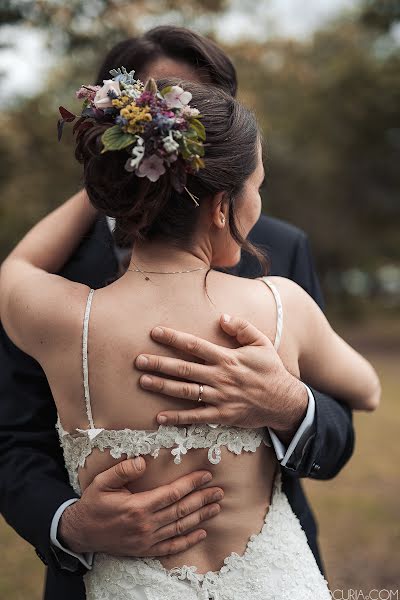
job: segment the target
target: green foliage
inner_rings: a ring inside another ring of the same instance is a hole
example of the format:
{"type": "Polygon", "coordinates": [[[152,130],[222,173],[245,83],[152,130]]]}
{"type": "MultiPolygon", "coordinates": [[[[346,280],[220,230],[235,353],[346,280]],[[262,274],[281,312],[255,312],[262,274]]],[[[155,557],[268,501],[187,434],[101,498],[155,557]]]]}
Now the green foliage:
{"type": "Polygon", "coordinates": [[[388,31],[392,24],[400,20],[400,0],[364,0],[361,13],[361,19],[364,24],[377,30],[388,31]]]}
{"type": "Polygon", "coordinates": [[[202,122],[197,119],[192,119],[191,122],[191,128],[195,131],[195,135],[199,137],[201,141],[205,141],[206,139],[206,133],[205,128],[202,122]]]}
{"type": "Polygon", "coordinates": [[[386,261],[399,262],[400,182],[400,55],[395,51],[384,59],[374,53],[375,35],[358,24],[338,23],[335,27],[319,32],[308,45],[289,41],[232,49],[239,72],[243,98],[256,108],[266,139],[267,190],[264,207],[267,213],[286,219],[300,226],[310,234],[322,273],[357,265],[361,268],[372,269],[386,261]]]}
{"type": "Polygon", "coordinates": [[[104,144],[104,148],[102,149],[101,153],[105,153],[107,151],[116,150],[120,150],[129,146],[135,142],[137,136],[133,135],[129,133],[124,133],[120,126],[116,125],[109,128],[103,133],[101,140],[104,144]]]}
{"type": "MultiPolygon", "coordinates": [[[[285,219],[305,229],[310,236],[321,273],[353,267],[370,270],[388,262],[396,264],[400,262],[399,224],[400,220],[400,54],[395,45],[384,56],[376,50],[387,30],[366,24],[364,8],[358,20],[339,22],[319,32],[308,42],[276,41],[260,44],[251,41],[227,48],[238,70],[241,98],[256,111],[266,138],[266,163],[267,183],[263,209],[266,213],[285,219]]],[[[68,53],[55,70],[42,94],[1,115],[0,156],[1,226],[0,235],[0,257],[4,255],[30,224],[81,186],[81,168],[73,159],[74,142],[71,132],[66,133],[62,144],[57,143],[57,111],[61,103],[71,106],[71,90],[92,79],[107,48],[107,31],[104,38],[97,32],[93,47],[86,46],[77,53],[68,53]]],[[[204,135],[201,123],[192,120],[193,132],[202,140],[204,135]]],[[[201,154],[188,137],[186,152],[201,154]]],[[[79,3],[73,3],[64,10],[74,11],[79,3]]],[[[118,141],[128,145],[128,136],[118,141]]]]}

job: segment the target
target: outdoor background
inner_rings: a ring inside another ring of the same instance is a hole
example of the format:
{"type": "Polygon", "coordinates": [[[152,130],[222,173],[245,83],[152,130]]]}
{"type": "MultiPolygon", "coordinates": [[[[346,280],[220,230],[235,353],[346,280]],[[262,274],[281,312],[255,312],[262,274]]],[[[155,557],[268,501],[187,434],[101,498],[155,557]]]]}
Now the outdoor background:
{"type": "MultiPolygon", "coordinates": [[[[372,361],[383,379],[383,400],[376,414],[355,414],[356,448],[353,459],[332,482],[304,482],[319,522],[321,544],[331,589],[338,590],[333,597],[347,600],[351,590],[367,595],[371,589],[397,591],[398,596],[383,592],[370,598],[400,598],[400,446],[398,442],[400,417],[400,0],[333,0],[147,0],[68,0],[1,0],[0,19],[0,261],[29,226],[80,188],[80,166],[74,162],[71,128],[66,128],[61,144],[57,142],[56,127],[59,104],[77,112],[81,105],[73,96],[82,83],[92,83],[105,53],[118,41],[163,23],[189,26],[216,39],[228,52],[238,69],[241,99],[255,109],[265,134],[267,183],[264,195],[264,211],[305,229],[310,238],[327,304],[327,312],[338,331],[372,361]]],[[[9,600],[40,600],[44,568],[31,547],[18,537],[0,517],[0,597],[9,600]]]]}

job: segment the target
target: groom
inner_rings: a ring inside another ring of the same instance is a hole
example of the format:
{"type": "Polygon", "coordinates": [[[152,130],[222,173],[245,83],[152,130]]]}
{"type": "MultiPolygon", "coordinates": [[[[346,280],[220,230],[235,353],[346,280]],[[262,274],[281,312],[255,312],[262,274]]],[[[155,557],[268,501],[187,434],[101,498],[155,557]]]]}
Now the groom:
{"type": "MultiPolygon", "coordinates": [[[[55,429],[56,414],[49,387],[43,371],[35,361],[15,347],[1,328],[0,340],[0,510],[10,525],[34,546],[38,555],[48,567],[45,600],[77,600],[85,598],[82,575],[91,565],[93,553],[98,551],[135,556],[175,553],[198,542],[196,530],[208,516],[207,504],[213,501],[202,487],[199,473],[187,474],[168,485],[145,493],[128,494],[124,485],[142,476],[145,467],[139,470],[133,461],[124,461],[95,479],[79,500],[69,484],[55,429]],[[153,543],[157,512],[169,505],[170,522],[174,525],[172,538],[158,545],[153,543]],[[191,527],[183,532],[179,524],[186,515],[191,515],[191,527]]],[[[351,411],[339,401],[308,388],[286,371],[274,350],[253,327],[242,321],[234,319],[223,327],[241,342],[240,351],[231,349],[229,361],[223,360],[228,350],[216,347],[216,385],[221,399],[221,415],[225,408],[225,424],[241,422],[238,406],[243,406],[243,382],[246,383],[246,426],[251,426],[251,416],[263,410],[277,456],[282,466],[284,491],[307,536],[309,544],[322,571],[322,565],[318,550],[316,524],[300,483],[301,476],[327,480],[335,476],[352,455],[354,441],[351,411]]],[[[157,27],[140,38],[120,42],[109,53],[100,69],[97,84],[109,78],[109,69],[123,65],[129,70],[136,69],[139,78],[171,76],[217,85],[236,95],[236,73],[230,60],[214,43],[186,29],[170,27],[157,27]]],[[[322,300],[306,236],[303,232],[281,221],[262,216],[250,234],[250,239],[267,251],[271,262],[270,274],[289,277],[302,286],[321,306],[322,300]]],[[[99,218],[94,228],[62,271],[63,276],[96,288],[102,286],[117,273],[124,250],[115,247],[108,222],[105,218],[99,218]]],[[[257,265],[251,257],[245,254],[234,272],[239,276],[258,276],[257,265]]],[[[159,341],[174,346],[186,342],[180,332],[159,341]]],[[[150,366],[160,377],[164,376],[162,360],[150,366]]],[[[187,423],[182,412],[172,415],[173,422],[187,423]]],[[[153,385],[159,385],[160,379],[153,378],[153,385]]],[[[191,380],[188,370],[184,379],[191,380]]]]}

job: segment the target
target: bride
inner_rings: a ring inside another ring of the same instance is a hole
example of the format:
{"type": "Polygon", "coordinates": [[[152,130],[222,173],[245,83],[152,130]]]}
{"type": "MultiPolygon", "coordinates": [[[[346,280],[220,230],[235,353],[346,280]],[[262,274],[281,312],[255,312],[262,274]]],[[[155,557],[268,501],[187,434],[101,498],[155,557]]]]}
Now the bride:
{"type": "MultiPolygon", "coordinates": [[[[247,598],[255,600],[329,600],[330,594],[309,547],[305,535],[282,490],[280,468],[265,428],[249,429],[210,424],[182,427],[157,425],[156,415],[161,410],[187,408],[187,402],[144,390],[138,383],[141,373],[133,365],[138,353],[163,353],[148,334],[159,323],[195,334],[217,344],[232,347],[233,342],[219,327],[221,312],[241,316],[256,325],[275,345],[287,370],[323,391],[350,400],[352,409],[373,411],[379,402],[380,386],[372,366],[334,332],[313,300],[297,284],[282,278],[241,279],[213,269],[237,264],[242,248],[260,254],[244,240],[261,213],[260,187],[264,178],[260,132],[253,114],[222,90],[201,84],[150,80],[145,86],[123,68],[110,71],[112,78],[100,86],[82,86],[76,95],[84,101],[82,113],[75,125],[77,159],[83,163],[86,195],[77,194],[34,226],[2,264],[0,274],[0,309],[2,322],[11,340],[41,363],[48,379],[59,416],[57,425],[72,486],[79,494],[102,472],[127,457],[146,457],[146,473],[128,491],[145,492],[194,470],[209,469],[214,483],[224,489],[224,499],[216,498],[214,514],[205,524],[203,541],[185,551],[157,559],[153,557],[129,558],[98,553],[85,579],[87,600],[231,600],[247,598]],[[135,242],[127,271],[105,288],[94,290],[56,275],[98,216],[99,211],[115,218],[119,237],[135,242]]],[[[74,120],[74,114],[60,107],[59,136],[65,122],[74,120]]],[[[159,529],[159,541],[171,536],[167,526],[159,529]]],[[[200,384],[198,400],[207,403],[206,390],[200,384]]],[[[186,358],[185,352],[176,352],[177,358],[186,358]]]]}

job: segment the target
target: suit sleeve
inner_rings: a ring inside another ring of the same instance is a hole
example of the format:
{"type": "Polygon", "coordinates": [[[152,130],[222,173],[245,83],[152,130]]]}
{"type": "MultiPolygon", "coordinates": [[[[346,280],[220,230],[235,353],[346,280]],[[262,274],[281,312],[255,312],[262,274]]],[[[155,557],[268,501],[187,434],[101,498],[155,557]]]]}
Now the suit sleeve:
{"type": "MultiPolygon", "coordinates": [[[[56,410],[45,374],[37,362],[14,345],[1,327],[0,336],[0,511],[8,523],[35,548],[40,558],[51,567],[55,568],[59,566],[56,553],[50,543],[50,527],[53,516],[62,503],[76,496],[69,483],[55,426],[56,410]]],[[[117,265],[110,234],[104,219],[99,219],[88,236],[82,243],[61,274],[72,280],[86,283],[92,287],[100,287],[116,273],[117,265]]],[[[78,560],[73,559],[67,570],[76,571],[78,560]]]]}
{"type": "MultiPolygon", "coordinates": [[[[289,460],[283,468],[292,476],[299,477],[308,477],[316,479],[329,479],[335,477],[351,457],[354,449],[355,436],[353,427],[352,410],[345,403],[311,388],[315,401],[315,417],[306,437],[298,443],[289,460]]],[[[321,308],[323,308],[323,298],[307,236],[301,231],[295,246],[291,263],[291,269],[290,278],[301,286],[311,295],[321,308]]]]}

